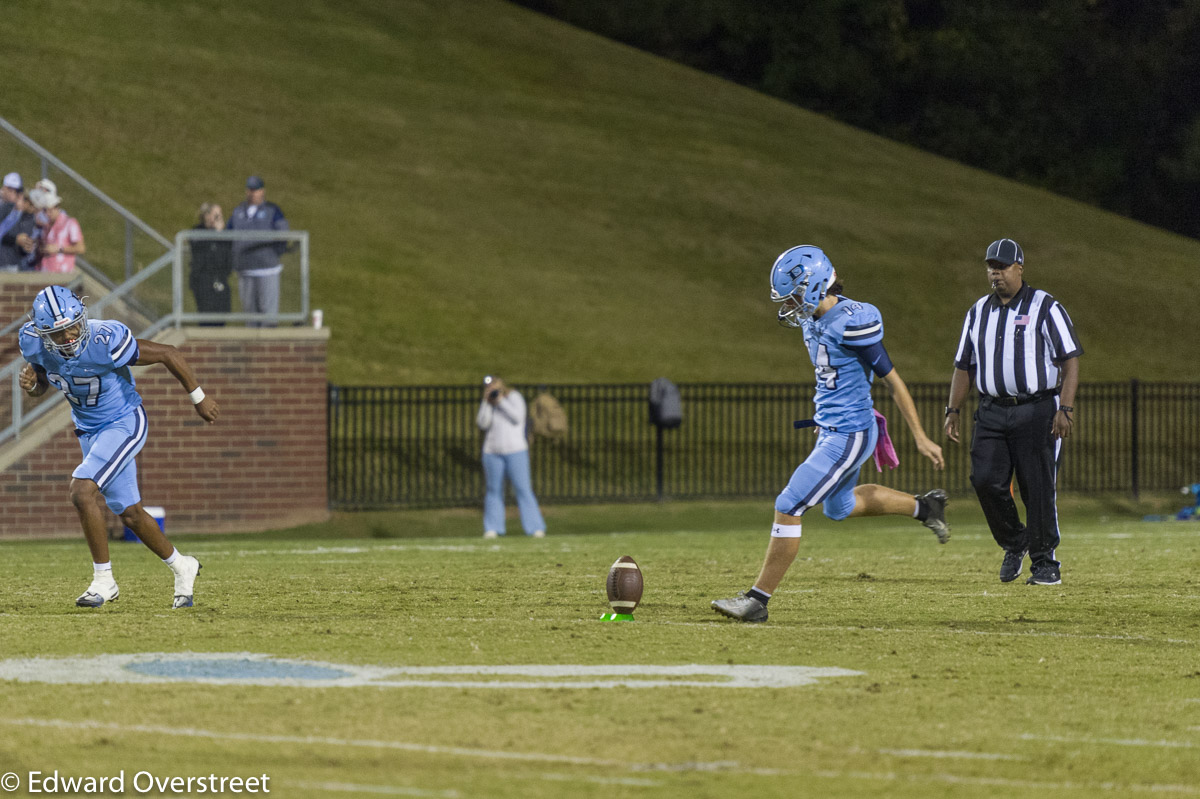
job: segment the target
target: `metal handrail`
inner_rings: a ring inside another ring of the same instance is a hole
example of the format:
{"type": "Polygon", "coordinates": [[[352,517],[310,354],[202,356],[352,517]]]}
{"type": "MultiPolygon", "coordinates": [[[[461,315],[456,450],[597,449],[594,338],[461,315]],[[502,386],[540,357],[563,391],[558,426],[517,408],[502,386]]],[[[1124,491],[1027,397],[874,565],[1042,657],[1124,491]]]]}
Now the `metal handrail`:
{"type": "MultiPolygon", "coordinates": [[[[172,310],[160,318],[152,319],[145,328],[134,333],[138,338],[148,338],[171,326],[180,327],[185,323],[209,321],[305,322],[309,313],[309,235],[307,231],[210,231],[188,230],[177,234],[175,247],[155,260],[112,291],[89,304],[90,309],[98,313],[117,300],[134,301],[132,293],[136,287],[168,267],[172,267],[172,310]],[[184,310],[184,242],[191,240],[214,240],[286,241],[296,243],[300,250],[300,311],[273,315],[240,312],[220,313],[188,312],[184,310]]],[[[22,429],[55,406],[62,396],[57,393],[25,414],[22,406],[23,394],[19,387],[18,376],[25,359],[19,355],[11,362],[0,368],[0,387],[6,377],[10,379],[12,403],[12,423],[0,432],[0,444],[19,437],[22,429]]]]}
{"type": "MultiPolygon", "coordinates": [[[[19,438],[22,429],[53,407],[63,395],[55,391],[55,396],[39,404],[27,414],[22,409],[22,392],[19,386],[19,373],[24,363],[24,358],[18,355],[13,361],[0,369],[0,386],[6,376],[10,377],[12,404],[12,424],[0,432],[0,445],[13,437],[19,438]]],[[[174,264],[174,252],[168,252],[154,261],[112,292],[98,299],[90,307],[98,312],[114,301],[127,295],[132,289],[169,265],[174,264]]]]}
{"type": "Polygon", "coordinates": [[[167,249],[171,248],[171,242],[103,192],[74,170],[14,126],[4,118],[0,116],[0,127],[41,158],[45,162],[49,162],[102,202],[110,207],[131,224],[167,249]]]}
{"type": "Polygon", "coordinates": [[[223,231],[190,229],[177,232],[174,249],[173,302],[172,316],[176,327],[192,322],[221,321],[249,322],[254,321],[302,322],[307,320],[310,309],[309,282],[309,235],[307,231],[223,231]],[[185,243],[193,240],[294,242],[300,248],[300,309],[296,312],[282,312],[270,318],[263,314],[239,312],[205,313],[199,312],[188,312],[184,310],[184,261],[185,243]]]}

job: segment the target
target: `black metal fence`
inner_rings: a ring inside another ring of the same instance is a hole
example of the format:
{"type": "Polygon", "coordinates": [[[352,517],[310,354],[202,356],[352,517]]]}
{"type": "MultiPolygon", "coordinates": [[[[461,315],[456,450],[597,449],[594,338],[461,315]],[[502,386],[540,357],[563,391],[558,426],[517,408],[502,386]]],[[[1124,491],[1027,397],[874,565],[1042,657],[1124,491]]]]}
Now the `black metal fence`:
{"type": "MultiPolygon", "coordinates": [[[[811,417],[814,386],[789,384],[681,384],[685,420],[679,429],[660,431],[648,422],[648,384],[544,386],[567,411],[570,432],[561,440],[534,438],[531,448],[535,492],[543,503],[605,502],[665,499],[774,497],[812,447],[813,434],[792,429],[792,420],[811,417]]],[[[331,507],[338,509],[366,509],[472,506],[482,497],[481,435],[474,423],[480,397],[477,385],[408,387],[336,387],[329,388],[329,470],[331,507]]],[[[1077,393],[1074,433],[1065,445],[1059,481],[1059,492],[1096,493],[1172,489],[1200,480],[1200,384],[1131,382],[1084,384],[1077,393]]],[[[974,400],[963,407],[963,445],[944,441],[941,429],[948,384],[914,384],[909,387],[926,430],[945,450],[947,471],[938,474],[918,452],[885,387],[876,388],[876,407],[887,416],[901,464],[897,470],[878,473],[869,460],[861,479],[913,492],[940,485],[953,492],[970,492],[968,448],[974,400]]],[[[530,404],[541,387],[517,386],[530,404]]]]}

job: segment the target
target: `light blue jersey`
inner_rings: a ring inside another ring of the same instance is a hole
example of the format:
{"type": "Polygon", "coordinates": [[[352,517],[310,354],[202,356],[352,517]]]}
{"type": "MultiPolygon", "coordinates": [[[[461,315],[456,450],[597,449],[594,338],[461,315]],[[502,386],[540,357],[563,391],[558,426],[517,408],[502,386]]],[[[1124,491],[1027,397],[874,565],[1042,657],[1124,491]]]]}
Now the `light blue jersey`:
{"type": "Polygon", "coordinates": [[[143,404],[129,368],[137,359],[139,352],[137,341],[128,327],[121,322],[109,320],[97,320],[88,322],[87,343],[75,357],[65,358],[46,349],[30,321],[21,328],[19,339],[22,354],[27,361],[45,373],[51,385],[63,392],[69,401],[75,427],[86,433],[92,433],[128,415],[143,404]]]}
{"type": "Polygon", "coordinates": [[[856,351],[881,342],[883,338],[883,324],[879,310],[872,305],[839,296],[837,304],[817,319],[807,319],[802,323],[803,336],[815,369],[816,387],[814,421],[821,427],[842,432],[867,430],[875,426],[871,390],[874,374],[856,351]]]}

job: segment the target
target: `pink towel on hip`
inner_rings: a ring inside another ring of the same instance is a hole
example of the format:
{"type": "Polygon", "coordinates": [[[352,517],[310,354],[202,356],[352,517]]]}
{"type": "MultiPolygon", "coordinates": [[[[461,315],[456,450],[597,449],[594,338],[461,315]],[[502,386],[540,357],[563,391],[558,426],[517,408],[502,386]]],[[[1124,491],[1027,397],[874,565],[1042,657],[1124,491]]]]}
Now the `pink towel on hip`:
{"type": "Polygon", "coordinates": [[[877,471],[882,473],[884,465],[891,470],[899,466],[899,459],[887,429],[887,421],[885,416],[873,409],[879,433],[876,447],[873,454],[877,471]]]}

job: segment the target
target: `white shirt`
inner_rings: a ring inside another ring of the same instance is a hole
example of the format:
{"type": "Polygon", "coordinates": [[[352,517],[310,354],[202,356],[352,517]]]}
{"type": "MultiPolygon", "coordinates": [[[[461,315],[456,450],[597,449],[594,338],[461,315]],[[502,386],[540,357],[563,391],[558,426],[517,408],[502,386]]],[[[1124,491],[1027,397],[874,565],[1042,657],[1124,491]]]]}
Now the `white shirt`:
{"type": "Polygon", "coordinates": [[[511,389],[494,406],[486,401],[482,401],[477,416],[477,426],[486,433],[483,445],[483,453],[505,455],[527,450],[528,446],[525,433],[526,417],[526,402],[518,391],[511,389]]]}

